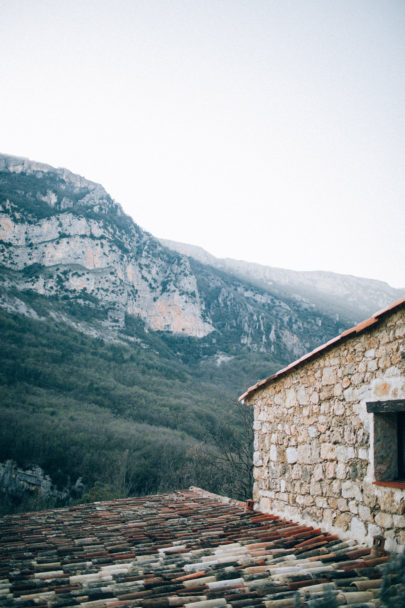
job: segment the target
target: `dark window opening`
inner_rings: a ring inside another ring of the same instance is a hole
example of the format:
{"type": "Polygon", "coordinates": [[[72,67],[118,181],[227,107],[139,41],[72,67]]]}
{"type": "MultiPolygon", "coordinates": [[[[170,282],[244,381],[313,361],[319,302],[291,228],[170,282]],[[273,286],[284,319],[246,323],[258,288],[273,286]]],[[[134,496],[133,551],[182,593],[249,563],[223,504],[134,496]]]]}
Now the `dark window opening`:
{"type": "Polygon", "coordinates": [[[405,400],[394,400],[390,401],[380,401],[367,403],[367,412],[373,413],[374,441],[371,447],[374,458],[374,473],[376,482],[405,482],[405,400]]]}
{"type": "Polygon", "coordinates": [[[398,479],[405,482],[405,412],[400,412],[397,414],[398,446],[398,479]]]}

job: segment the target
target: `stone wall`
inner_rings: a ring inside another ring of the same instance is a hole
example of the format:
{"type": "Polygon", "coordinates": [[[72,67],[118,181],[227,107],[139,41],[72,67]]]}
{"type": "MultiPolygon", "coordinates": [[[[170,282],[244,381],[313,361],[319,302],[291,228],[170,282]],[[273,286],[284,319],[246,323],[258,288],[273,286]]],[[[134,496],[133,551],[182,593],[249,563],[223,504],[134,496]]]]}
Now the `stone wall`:
{"type": "Polygon", "coordinates": [[[405,311],[403,308],[384,317],[379,323],[348,338],[297,367],[246,398],[246,403],[255,407],[254,498],[256,508],[337,533],[344,538],[351,538],[371,544],[375,535],[384,534],[387,550],[396,550],[405,543],[405,486],[396,488],[372,484],[377,479],[381,479],[381,464],[386,459],[388,468],[392,466],[393,443],[390,433],[394,432],[389,416],[383,419],[367,412],[366,402],[393,399],[405,399],[405,311]],[[374,438],[375,426],[384,427],[376,430],[379,437],[374,438]]]}

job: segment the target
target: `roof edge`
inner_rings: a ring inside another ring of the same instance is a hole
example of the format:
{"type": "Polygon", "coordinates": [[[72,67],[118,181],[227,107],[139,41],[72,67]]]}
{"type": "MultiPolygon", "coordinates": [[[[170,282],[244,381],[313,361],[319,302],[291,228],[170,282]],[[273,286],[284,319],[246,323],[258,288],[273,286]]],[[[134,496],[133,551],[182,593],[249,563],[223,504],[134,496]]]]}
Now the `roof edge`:
{"type": "Polygon", "coordinates": [[[306,354],[302,357],[268,377],[258,382],[250,388],[237,399],[242,403],[249,397],[259,390],[278,380],[279,378],[284,376],[294,369],[305,364],[336,345],[361,333],[370,327],[380,322],[382,318],[396,311],[405,306],[405,298],[401,298],[393,303],[389,306],[376,312],[373,316],[361,322],[355,326],[346,330],[339,335],[335,337],[306,354]]]}

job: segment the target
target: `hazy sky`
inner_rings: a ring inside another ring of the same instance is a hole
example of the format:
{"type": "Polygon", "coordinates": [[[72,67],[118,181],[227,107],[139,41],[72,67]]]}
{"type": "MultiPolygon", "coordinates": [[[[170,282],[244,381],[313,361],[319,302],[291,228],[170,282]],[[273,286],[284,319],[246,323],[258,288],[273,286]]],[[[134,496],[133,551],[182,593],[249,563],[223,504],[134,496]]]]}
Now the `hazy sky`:
{"type": "Polygon", "coordinates": [[[405,1],[399,0],[0,0],[0,151],[66,167],[102,184],[140,226],[157,236],[199,245],[216,255],[298,270],[329,270],[380,279],[405,288],[405,1]]]}

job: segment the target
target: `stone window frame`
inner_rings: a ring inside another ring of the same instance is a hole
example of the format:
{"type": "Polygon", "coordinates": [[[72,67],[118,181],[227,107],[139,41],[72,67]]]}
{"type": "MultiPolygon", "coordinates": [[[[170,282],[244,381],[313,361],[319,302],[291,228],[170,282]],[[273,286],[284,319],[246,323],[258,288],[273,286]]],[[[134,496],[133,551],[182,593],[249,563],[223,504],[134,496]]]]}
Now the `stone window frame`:
{"type": "Polygon", "coordinates": [[[373,414],[373,421],[374,439],[372,447],[374,459],[374,475],[375,479],[374,484],[388,487],[405,489],[405,468],[404,464],[405,448],[405,400],[389,400],[385,401],[366,402],[367,412],[373,414]]]}

